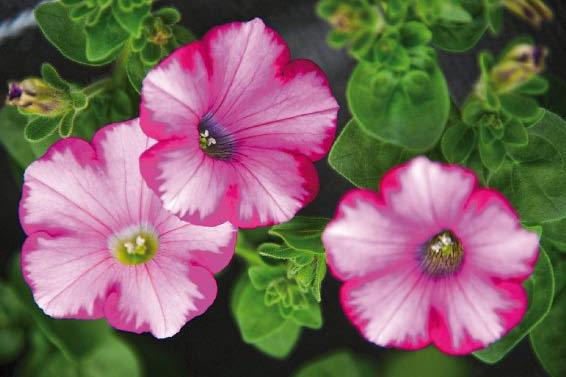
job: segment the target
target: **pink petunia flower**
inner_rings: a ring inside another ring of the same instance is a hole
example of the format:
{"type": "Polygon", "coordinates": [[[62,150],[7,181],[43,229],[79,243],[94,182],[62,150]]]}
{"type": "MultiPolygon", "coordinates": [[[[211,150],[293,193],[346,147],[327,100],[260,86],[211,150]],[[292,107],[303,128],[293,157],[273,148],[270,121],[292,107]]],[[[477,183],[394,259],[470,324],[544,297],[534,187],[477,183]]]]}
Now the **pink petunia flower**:
{"type": "Polygon", "coordinates": [[[381,181],[379,194],[368,190],[352,190],[341,200],[335,217],[324,231],[323,240],[331,269],[338,279],[346,281],[341,290],[341,301],[346,314],[368,340],[380,346],[408,349],[420,349],[432,343],[444,352],[451,354],[466,354],[484,347],[498,339],[519,323],[526,309],[527,297],[521,283],[531,274],[538,255],[538,238],[536,234],[522,229],[517,216],[505,198],[494,190],[479,188],[474,173],[458,166],[435,163],[423,157],[419,157],[388,172],[381,181]]]}
{"type": "Polygon", "coordinates": [[[138,333],[148,331],[160,338],[175,335],[187,321],[205,311],[216,297],[216,284],[213,275],[227,264],[233,255],[236,229],[228,223],[213,227],[202,227],[183,222],[162,208],[160,201],[145,184],[139,172],[139,155],[154,143],[141,131],[138,120],[106,126],[94,136],[92,144],[80,139],[72,138],[56,142],[42,158],[30,165],[26,171],[20,210],[21,223],[28,237],[24,243],[21,260],[24,277],[31,288],[36,302],[48,315],[59,318],[95,319],[105,317],[113,327],[138,333]]]}
{"type": "Polygon", "coordinates": [[[318,189],[318,176],[313,164],[327,153],[334,139],[338,106],[330,90],[326,75],[309,60],[290,60],[290,53],[283,39],[258,18],[249,22],[228,24],[212,29],[200,40],[179,49],[150,72],[143,83],[140,122],[145,133],[159,142],[140,158],[142,174],[149,186],[161,199],[165,208],[185,220],[206,225],[214,225],[228,221],[240,227],[264,226],[287,221],[316,196],[318,189]]]}

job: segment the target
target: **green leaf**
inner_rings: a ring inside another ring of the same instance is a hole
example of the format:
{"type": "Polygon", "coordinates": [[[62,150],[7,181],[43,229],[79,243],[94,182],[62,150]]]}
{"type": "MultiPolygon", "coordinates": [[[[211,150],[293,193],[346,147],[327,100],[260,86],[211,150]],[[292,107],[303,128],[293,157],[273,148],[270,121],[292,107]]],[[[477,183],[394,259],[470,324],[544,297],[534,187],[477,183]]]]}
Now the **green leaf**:
{"type": "Polygon", "coordinates": [[[326,258],[318,258],[315,270],[315,274],[314,279],[312,286],[312,292],[313,296],[317,302],[321,302],[321,289],[322,283],[326,275],[327,269],[326,262],[326,258]]]}
{"type": "Polygon", "coordinates": [[[520,121],[513,119],[507,123],[504,127],[504,142],[507,144],[511,144],[517,146],[524,146],[528,144],[529,140],[527,131],[524,125],[520,121]]]}
{"type": "Polygon", "coordinates": [[[375,377],[377,374],[377,368],[371,361],[353,354],[348,351],[336,351],[316,360],[302,367],[294,375],[294,377],[375,377]]]}
{"type": "Polygon", "coordinates": [[[321,239],[321,235],[329,220],[328,218],[315,217],[297,216],[288,222],[274,226],[269,230],[269,234],[275,236],[279,237],[289,246],[297,250],[307,252],[317,253],[319,254],[324,253],[324,247],[321,239]]]}
{"type": "Polygon", "coordinates": [[[485,15],[485,7],[483,1],[471,0],[462,0],[461,4],[468,15],[468,19],[462,18],[459,22],[458,20],[448,21],[442,21],[432,26],[433,42],[437,47],[450,52],[462,52],[470,49],[479,41],[484,34],[487,28],[487,23],[485,15]]]}
{"type": "Polygon", "coordinates": [[[161,18],[166,25],[173,25],[178,23],[181,19],[181,14],[176,8],[170,7],[164,7],[157,10],[152,14],[156,17],[157,17],[161,18]]]}
{"type": "Polygon", "coordinates": [[[15,107],[5,106],[0,111],[0,142],[5,149],[13,159],[17,162],[20,167],[25,169],[36,157],[28,141],[24,140],[24,128],[27,122],[27,118],[23,115],[19,113],[15,107]]]}
{"type": "Polygon", "coordinates": [[[492,178],[490,184],[499,189],[511,202],[521,216],[522,221],[533,224],[540,224],[565,218],[566,210],[566,160],[566,121],[547,110],[544,117],[534,125],[528,128],[529,144],[525,147],[507,148],[514,161],[508,161],[492,178]]]}
{"type": "Polygon", "coordinates": [[[299,339],[301,332],[301,326],[288,319],[283,326],[277,331],[271,335],[253,344],[257,348],[264,353],[270,356],[280,359],[286,358],[294,348],[299,339]]]}
{"type": "Polygon", "coordinates": [[[141,61],[146,65],[151,67],[157,63],[160,59],[162,55],[162,48],[161,46],[151,42],[145,43],[145,45],[140,54],[141,61]]]}
{"type": "Polygon", "coordinates": [[[114,16],[111,8],[106,8],[102,13],[99,21],[95,24],[85,28],[86,34],[86,56],[90,62],[94,62],[104,60],[112,60],[116,57],[124,43],[129,36],[128,32],[121,27],[114,16]]]}
{"type": "Polygon", "coordinates": [[[259,290],[265,290],[272,281],[277,279],[284,278],[286,274],[285,268],[282,266],[266,266],[253,266],[248,269],[248,274],[251,282],[254,287],[259,290]]]}
{"type": "Polygon", "coordinates": [[[540,112],[538,102],[532,98],[517,94],[511,94],[504,94],[499,97],[502,107],[505,111],[513,116],[518,118],[527,122],[536,120],[540,116],[540,112]]]}
{"type": "Polygon", "coordinates": [[[469,157],[476,146],[477,141],[475,133],[472,127],[469,127],[459,119],[457,115],[451,117],[448,123],[449,124],[441,140],[441,149],[444,156],[449,163],[463,163],[469,157]]]}
{"type": "Polygon", "coordinates": [[[25,337],[24,330],[20,328],[15,327],[13,328],[0,328],[0,364],[6,364],[16,360],[23,350],[25,345],[25,337]]]}
{"type": "Polygon", "coordinates": [[[543,94],[548,90],[549,86],[548,81],[544,78],[540,76],[535,76],[524,84],[515,90],[519,93],[530,95],[539,95],[543,94]]]}
{"type": "Polygon", "coordinates": [[[377,185],[382,175],[393,166],[400,164],[410,159],[414,154],[406,150],[392,144],[384,143],[370,136],[364,131],[361,128],[355,120],[350,120],[339,135],[332,148],[329,155],[328,161],[331,167],[348,180],[355,185],[359,187],[376,188],[377,185]]]}
{"type": "Polygon", "coordinates": [[[544,320],[530,333],[530,339],[532,348],[544,369],[553,377],[562,377],[566,375],[566,342],[564,336],[566,332],[566,289],[562,289],[556,297],[552,308],[544,320]]]}
{"type": "Polygon", "coordinates": [[[566,106],[564,105],[566,102],[566,82],[562,79],[554,75],[549,74],[546,76],[548,84],[549,82],[549,87],[547,91],[544,96],[540,98],[541,106],[561,116],[566,118],[566,106]]]}
{"type": "Polygon", "coordinates": [[[397,84],[387,93],[383,93],[383,86],[381,82],[373,82],[379,69],[364,63],[357,65],[348,83],[347,94],[348,103],[353,114],[361,127],[371,135],[383,141],[405,147],[409,149],[422,151],[430,149],[436,144],[441,136],[448,118],[450,107],[450,99],[445,79],[440,69],[436,66],[430,76],[430,87],[425,91],[427,97],[416,99],[403,90],[402,86],[397,84]]]}
{"type": "Polygon", "coordinates": [[[142,27],[146,18],[149,16],[151,8],[151,4],[147,4],[129,11],[124,11],[120,7],[116,5],[112,6],[112,13],[118,24],[132,36],[136,37],[141,35],[142,27]]]}
{"type": "Polygon", "coordinates": [[[459,358],[444,354],[433,347],[430,347],[425,349],[413,352],[409,352],[390,354],[386,372],[381,376],[386,377],[406,377],[410,376],[427,377],[466,377],[470,376],[470,372],[466,359],[459,358]]]}
{"type": "Polygon", "coordinates": [[[142,371],[140,363],[136,355],[130,346],[116,336],[105,337],[106,339],[80,361],[81,377],[138,377],[142,376],[142,371]]]}
{"type": "Polygon", "coordinates": [[[113,57],[107,57],[103,59],[93,60],[87,59],[86,50],[86,37],[84,31],[84,24],[80,22],[73,22],[69,17],[69,9],[58,2],[48,2],[38,6],[34,11],[35,17],[39,27],[47,39],[66,57],[71,60],[82,64],[91,65],[103,65],[109,63],[113,57]]]}
{"type": "MultiPolygon", "coordinates": [[[[495,140],[489,143],[480,140],[479,147],[479,151],[481,160],[484,165],[491,171],[496,171],[500,168],[504,161],[506,153],[504,145],[501,141],[495,140]]],[[[487,129],[484,126],[483,129],[487,129]]]]}
{"type": "Polygon", "coordinates": [[[430,29],[424,24],[420,22],[414,21],[409,21],[404,24],[401,29],[401,39],[404,46],[408,47],[412,47],[420,45],[427,44],[431,40],[432,36],[430,29]]]}
{"type": "Polygon", "coordinates": [[[320,305],[311,299],[307,301],[307,306],[302,309],[294,310],[292,313],[292,318],[297,324],[313,329],[320,329],[323,323],[320,305]]]}
{"type": "Polygon", "coordinates": [[[172,31],[178,45],[184,45],[195,40],[196,38],[194,34],[191,31],[184,27],[180,25],[173,25],[172,27],[172,31]]]}
{"type": "Polygon", "coordinates": [[[60,118],[36,117],[29,122],[26,126],[24,132],[24,136],[26,140],[33,143],[41,141],[45,139],[51,135],[55,132],[59,124],[60,118]]]}
{"type": "Polygon", "coordinates": [[[504,337],[487,348],[473,353],[477,358],[486,363],[493,364],[499,361],[504,357],[526,336],[542,321],[549,312],[552,306],[555,286],[554,274],[551,262],[546,252],[541,247],[538,261],[533,274],[524,284],[529,296],[529,306],[521,322],[504,337]]]}
{"type": "Polygon", "coordinates": [[[270,306],[266,306],[264,302],[264,291],[260,291],[254,288],[251,283],[246,282],[239,295],[236,307],[235,315],[243,340],[248,343],[255,343],[268,337],[276,332],[285,325],[285,321],[280,314],[277,305],[270,306]]]}

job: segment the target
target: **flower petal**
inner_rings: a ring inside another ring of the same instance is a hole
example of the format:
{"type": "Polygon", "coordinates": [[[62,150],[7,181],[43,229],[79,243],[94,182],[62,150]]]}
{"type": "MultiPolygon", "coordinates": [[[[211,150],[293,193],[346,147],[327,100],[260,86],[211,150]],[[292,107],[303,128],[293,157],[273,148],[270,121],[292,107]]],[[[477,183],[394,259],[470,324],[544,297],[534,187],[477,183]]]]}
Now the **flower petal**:
{"type": "Polygon", "coordinates": [[[101,318],[104,314],[104,300],[112,282],[114,260],[105,243],[98,238],[88,237],[76,238],[78,237],[52,236],[43,232],[36,232],[27,238],[22,248],[21,264],[24,277],[34,294],[34,298],[38,305],[46,314],[58,318],[73,318],[92,319],[101,318]]]}
{"type": "Polygon", "coordinates": [[[240,227],[250,228],[275,224],[289,221],[304,206],[313,200],[318,192],[319,185],[317,173],[312,162],[302,155],[293,155],[288,153],[272,150],[265,150],[261,148],[247,148],[240,152],[246,156],[233,162],[237,177],[239,192],[239,199],[236,216],[229,221],[240,227]]]}
{"type": "Polygon", "coordinates": [[[443,229],[448,229],[455,223],[470,195],[478,183],[474,174],[461,167],[433,162],[424,157],[417,157],[409,162],[401,165],[391,170],[383,177],[380,187],[381,194],[388,206],[407,222],[412,222],[415,229],[427,227],[430,235],[443,229]]]}
{"type": "Polygon", "coordinates": [[[518,217],[505,198],[493,190],[483,189],[474,191],[468,202],[456,229],[463,243],[466,255],[465,268],[472,268],[477,269],[477,273],[486,272],[489,276],[504,279],[513,278],[523,280],[527,278],[533,271],[538,255],[538,237],[536,233],[524,230],[521,226],[518,217]],[[506,268],[501,268],[502,264],[506,268]]]}
{"type": "Polygon", "coordinates": [[[163,203],[164,208],[186,221],[209,226],[218,225],[231,218],[238,199],[237,192],[234,188],[235,177],[233,168],[229,163],[211,158],[204,154],[200,148],[186,139],[161,142],[143,153],[140,159],[141,172],[150,188],[159,196],[163,203]]]}
{"type": "Polygon", "coordinates": [[[428,332],[429,320],[434,284],[412,268],[394,268],[382,274],[376,274],[360,279],[352,279],[345,283],[341,291],[341,303],[348,317],[368,340],[378,345],[386,347],[395,347],[407,349],[421,349],[430,343],[428,332]]]}
{"type": "Polygon", "coordinates": [[[335,275],[342,280],[366,275],[371,272],[380,271],[392,268],[399,263],[409,263],[414,260],[414,256],[427,234],[420,234],[418,229],[413,229],[397,219],[385,206],[383,202],[374,192],[367,190],[352,190],[340,201],[336,215],[326,228],[322,237],[327,253],[329,265],[335,275]]]}
{"type": "Polygon", "coordinates": [[[222,125],[231,131],[233,136],[240,142],[244,142],[301,153],[313,160],[321,159],[329,150],[335,135],[338,105],[332,95],[326,75],[317,65],[307,60],[297,60],[291,61],[286,43],[276,32],[269,28],[258,18],[246,23],[232,23],[215,28],[204,37],[203,43],[207,44],[213,66],[211,79],[212,107],[211,111],[222,125]]]}
{"type": "Polygon", "coordinates": [[[143,82],[142,99],[140,110],[140,116],[142,127],[145,133],[155,139],[166,139],[172,137],[181,137],[185,136],[198,140],[197,126],[209,107],[209,71],[206,55],[200,42],[194,42],[177,50],[161,63],[149,72],[143,82]]]}
{"type": "Polygon", "coordinates": [[[139,333],[148,331],[158,338],[169,337],[177,333],[186,322],[192,318],[203,313],[213,302],[217,292],[216,283],[211,273],[203,268],[161,253],[147,263],[133,267],[121,267],[120,278],[113,291],[108,297],[105,307],[106,317],[112,326],[124,330],[139,333]]]}
{"type": "Polygon", "coordinates": [[[436,284],[433,304],[436,316],[431,322],[435,324],[431,328],[431,338],[437,347],[445,353],[454,354],[466,354],[485,347],[497,340],[520,322],[527,308],[527,297],[524,289],[519,283],[502,281],[496,282],[490,279],[463,270],[455,279],[436,284]]]}

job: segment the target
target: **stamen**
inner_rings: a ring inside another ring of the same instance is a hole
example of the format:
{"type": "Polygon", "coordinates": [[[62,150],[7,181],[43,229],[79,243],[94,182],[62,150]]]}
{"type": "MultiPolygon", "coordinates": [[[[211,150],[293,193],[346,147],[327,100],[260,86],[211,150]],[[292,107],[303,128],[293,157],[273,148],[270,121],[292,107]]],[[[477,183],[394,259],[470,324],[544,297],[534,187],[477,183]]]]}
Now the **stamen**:
{"type": "Polygon", "coordinates": [[[200,138],[199,143],[201,149],[209,156],[221,160],[228,160],[233,156],[236,146],[234,138],[219,124],[217,123],[212,115],[208,112],[203,118],[199,124],[199,134],[200,138]]]}
{"type": "Polygon", "coordinates": [[[136,230],[128,229],[119,235],[114,236],[109,242],[110,249],[112,250],[112,253],[117,260],[127,265],[135,265],[144,263],[152,259],[155,255],[158,249],[158,240],[156,235],[150,230],[136,230]]]}
{"type": "Polygon", "coordinates": [[[441,278],[453,275],[458,271],[463,261],[464,253],[462,245],[459,239],[450,230],[444,230],[429,240],[419,252],[419,258],[421,266],[424,272],[435,278],[441,278]]]}

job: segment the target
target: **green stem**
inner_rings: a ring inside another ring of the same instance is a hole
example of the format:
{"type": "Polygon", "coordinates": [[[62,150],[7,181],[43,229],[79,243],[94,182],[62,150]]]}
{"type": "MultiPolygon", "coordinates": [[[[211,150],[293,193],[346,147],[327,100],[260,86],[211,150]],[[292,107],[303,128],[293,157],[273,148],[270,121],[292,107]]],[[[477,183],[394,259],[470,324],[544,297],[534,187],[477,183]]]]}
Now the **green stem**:
{"type": "Polygon", "coordinates": [[[265,262],[261,259],[260,255],[246,247],[236,247],[236,254],[250,265],[265,265],[265,262]]]}
{"type": "Polygon", "coordinates": [[[83,92],[89,99],[101,93],[109,90],[112,89],[113,85],[113,80],[110,78],[106,78],[101,80],[100,80],[93,83],[87,86],[82,90],[83,92]]]}

